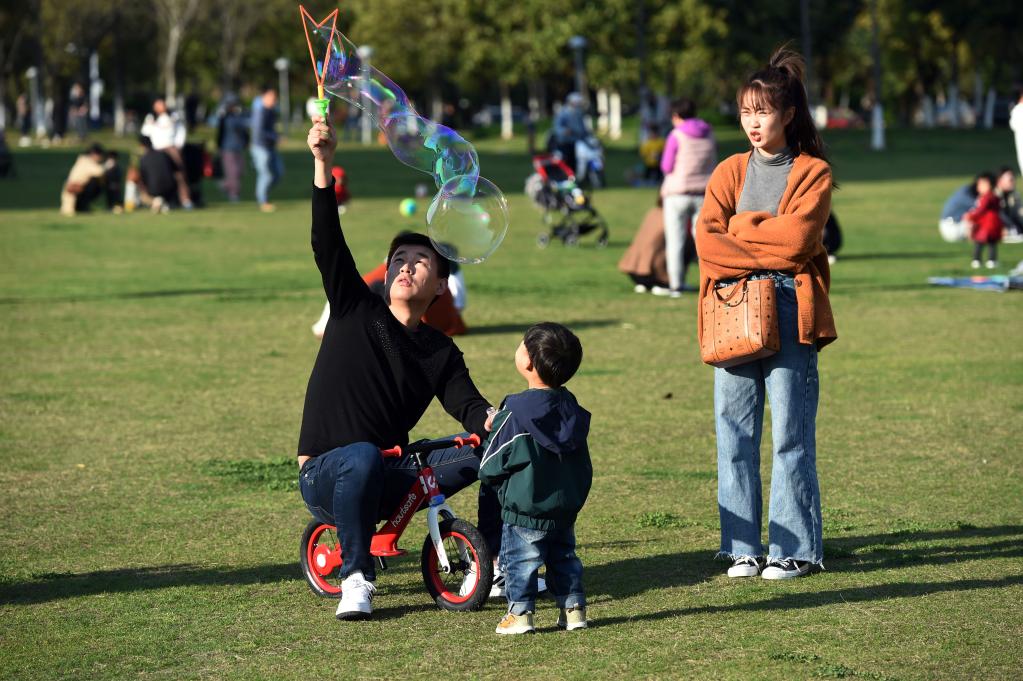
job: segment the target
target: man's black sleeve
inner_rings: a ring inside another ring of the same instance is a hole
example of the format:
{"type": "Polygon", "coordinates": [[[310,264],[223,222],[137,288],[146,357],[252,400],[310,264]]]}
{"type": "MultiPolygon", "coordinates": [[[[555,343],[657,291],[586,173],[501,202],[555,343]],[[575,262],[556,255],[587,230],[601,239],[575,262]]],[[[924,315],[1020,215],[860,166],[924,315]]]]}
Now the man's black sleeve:
{"type": "Polygon", "coordinates": [[[451,358],[448,363],[443,380],[438,389],[437,397],[446,411],[461,424],[466,431],[479,435],[484,440],[486,436],[485,423],[490,405],[477,389],[470,376],[461,353],[457,348],[453,348],[451,358]]]}
{"type": "Polygon", "coordinates": [[[359,273],[350,251],[343,237],[338,216],[333,182],[326,188],[313,187],[311,243],[315,261],[320,271],[325,292],[331,307],[331,315],[341,313],[360,298],[369,294],[369,290],[359,273]]]}

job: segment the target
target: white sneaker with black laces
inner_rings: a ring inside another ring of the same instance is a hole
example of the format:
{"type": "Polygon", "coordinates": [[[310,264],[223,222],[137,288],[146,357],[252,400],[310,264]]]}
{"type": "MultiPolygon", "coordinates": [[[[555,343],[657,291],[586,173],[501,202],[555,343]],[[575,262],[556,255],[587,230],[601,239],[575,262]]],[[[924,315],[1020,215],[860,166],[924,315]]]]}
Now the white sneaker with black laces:
{"type": "MultiPolygon", "coordinates": [[[[504,598],[506,594],[506,581],[503,573],[496,565],[494,571],[494,575],[491,589],[489,594],[489,598],[504,598]]],[[[547,592],[547,585],[544,578],[538,576],[537,585],[537,593],[539,594],[547,592]]]]}
{"type": "Polygon", "coordinates": [[[733,561],[727,572],[728,577],[733,578],[754,577],[759,575],[764,566],[764,558],[749,556],[741,556],[733,561]]]}
{"type": "Polygon", "coordinates": [[[335,617],[340,620],[351,620],[368,619],[372,612],[372,601],[376,588],[373,583],[365,579],[362,571],[355,571],[341,583],[342,595],[335,617]]]}
{"type": "Polygon", "coordinates": [[[779,580],[795,578],[805,575],[810,571],[812,564],[806,561],[800,561],[792,559],[769,559],[761,574],[762,579],[775,580],[779,580]]]}

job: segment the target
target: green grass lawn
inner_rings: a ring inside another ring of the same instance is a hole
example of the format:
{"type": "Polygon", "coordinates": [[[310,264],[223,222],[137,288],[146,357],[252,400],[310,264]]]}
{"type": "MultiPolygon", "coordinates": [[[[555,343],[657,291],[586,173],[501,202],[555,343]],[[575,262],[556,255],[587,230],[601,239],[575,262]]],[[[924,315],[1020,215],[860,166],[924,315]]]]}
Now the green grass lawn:
{"type": "MultiPolygon", "coordinates": [[[[824,505],[826,571],[788,583],[728,580],[713,557],[718,547],[712,371],[698,359],[693,294],[674,301],[637,295],[615,265],[656,191],[624,187],[622,172],[635,158],[624,148],[609,151],[610,186],[594,199],[612,227],[609,248],[535,248],[540,219],[521,191],[530,164],[522,142],[481,144],[482,171],[508,193],[512,223],[505,243],[485,265],[466,268],[471,334],[458,340],[481,391],[493,401],[522,388],[511,358],[525,326],[547,318],[575,328],[585,346],[584,366],[569,385],[593,415],[594,488],[577,526],[593,629],[558,633],[552,601],[540,603],[537,636],[500,639],[493,634],[503,604],[465,615],[438,611],[422,587],[417,558],[426,524],[416,519],[403,542],[411,555],[380,575],[375,618],[365,623],[335,622],[333,602],[313,597],[298,572],[298,540],[308,515],[293,485],[293,459],[305,387],[318,344],[309,330],[324,301],[309,249],[309,156],[295,145],[286,151],[287,176],[272,216],[215,199],[208,210],[166,215],[96,213],[67,220],[57,214],[58,189],[72,158],[67,150],[17,151],[18,178],[0,185],[0,679],[178,679],[437,678],[837,678],[896,679],[1005,678],[1018,674],[1023,626],[1023,295],[933,288],[927,276],[970,273],[968,245],[940,242],[935,221],[945,196],[979,170],[1012,161],[1009,132],[889,132],[890,151],[871,154],[863,131],[829,136],[839,189],[833,201],[847,241],[833,272],[832,301],[841,338],[822,353],[818,465],[824,505]]],[[[383,151],[346,148],[338,155],[353,179],[346,233],[361,268],[375,266],[394,231],[421,223],[400,217],[397,204],[422,179],[383,151]]],[[[457,426],[434,404],[414,436],[451,433],[457,426]]],[[[1023,258],[1023,245],[1004,245],[1000,273],[1023,258]]],[[[475,519],[472,489],[452,499],[457,512],[475,519]]],[[[723,152],[741,148],[736,134],[724,132],[723,152]]],[[[765,475],[771,445],[765,432],[765,475]]]]}

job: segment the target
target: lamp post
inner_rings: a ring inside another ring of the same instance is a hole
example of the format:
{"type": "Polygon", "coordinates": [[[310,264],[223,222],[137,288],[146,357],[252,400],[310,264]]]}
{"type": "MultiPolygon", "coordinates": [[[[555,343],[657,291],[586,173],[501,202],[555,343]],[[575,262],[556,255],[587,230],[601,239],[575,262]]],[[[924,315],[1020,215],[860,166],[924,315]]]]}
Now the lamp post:
{"type": "Polygon", "coordinates": [[[291,116],[290,98],[288,72],[290,63],[286,57],[281,57],[275,60],[274,65],[279,75],[279,89],[284,132],[287,134],[290,128],[291,116]]]}
{"type": "Polygon", "coordinates": [[[574,51],[575,67],[576,91],[588,100],[588,93],[585,69],[585,49],[587,45],[587,39],[580,35],[574,35],[569,40],[569,46],[574,51]]]}
{"type": "Polygon", "coordinates": [[[878,151],[885,149],[885,137],[882,101],[882,85],[881,81],[882,75],[879,40],[879,28],[877,12],[877,0],[873,0],[871,4],[871,19],[872,31],[871,50],[873,62],[874,100],[872,112],[872,126],[871,149],[878,151]]]}
{"type": "MultiPolygon", "coordinates": [[[[363,145],[369,145],[372,141],[372,122],[368,113],[371,105],[364,84],[361,93],[362,101],[362,110],[360,114],[361,132],[361,141],[363,145]]],[[[372,47],[368,45],[362,45],[357,48],[357,54],[361,61],[362,73],[362,83],[369,83],[370,71],[370,63],[373,53],[372,47]]]]}
{"type": "Polygon", "coordinates": [[[43,108],[40,100],[39,81],[39,70],[34,66],[27,68],[25,74],[29,81],[31,116],[32,121],[37,137],[44,137],[46,133],[43,108]]]}

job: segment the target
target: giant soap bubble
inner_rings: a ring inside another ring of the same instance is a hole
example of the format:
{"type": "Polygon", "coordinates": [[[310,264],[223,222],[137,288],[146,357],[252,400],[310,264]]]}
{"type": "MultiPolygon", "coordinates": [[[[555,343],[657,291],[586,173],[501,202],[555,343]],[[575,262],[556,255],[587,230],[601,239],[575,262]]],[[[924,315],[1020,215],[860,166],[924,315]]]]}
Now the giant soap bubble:
{"type": "Polygon", "coordinates": [[[383,73],[364,63],[354,44],[328,21],[337,11],[318,23],[301,7],[301,12],[318,81],[326,92],[362,110],[383,133],[392,152],[399,161],[432,177],[438,190],[427,212],[429,236],[440,253],[451,260],[464,263],[480,263],[493,253],[503,240],[508,228],[508,212],[505,197],[497,186],[479,174],[479,162],[475,148],[455,131],[418,114],[404,92],[383,73]],[[326,44],[326,55],[322,61],[315,59],[313,35],[319,48],[326,44]]]}

